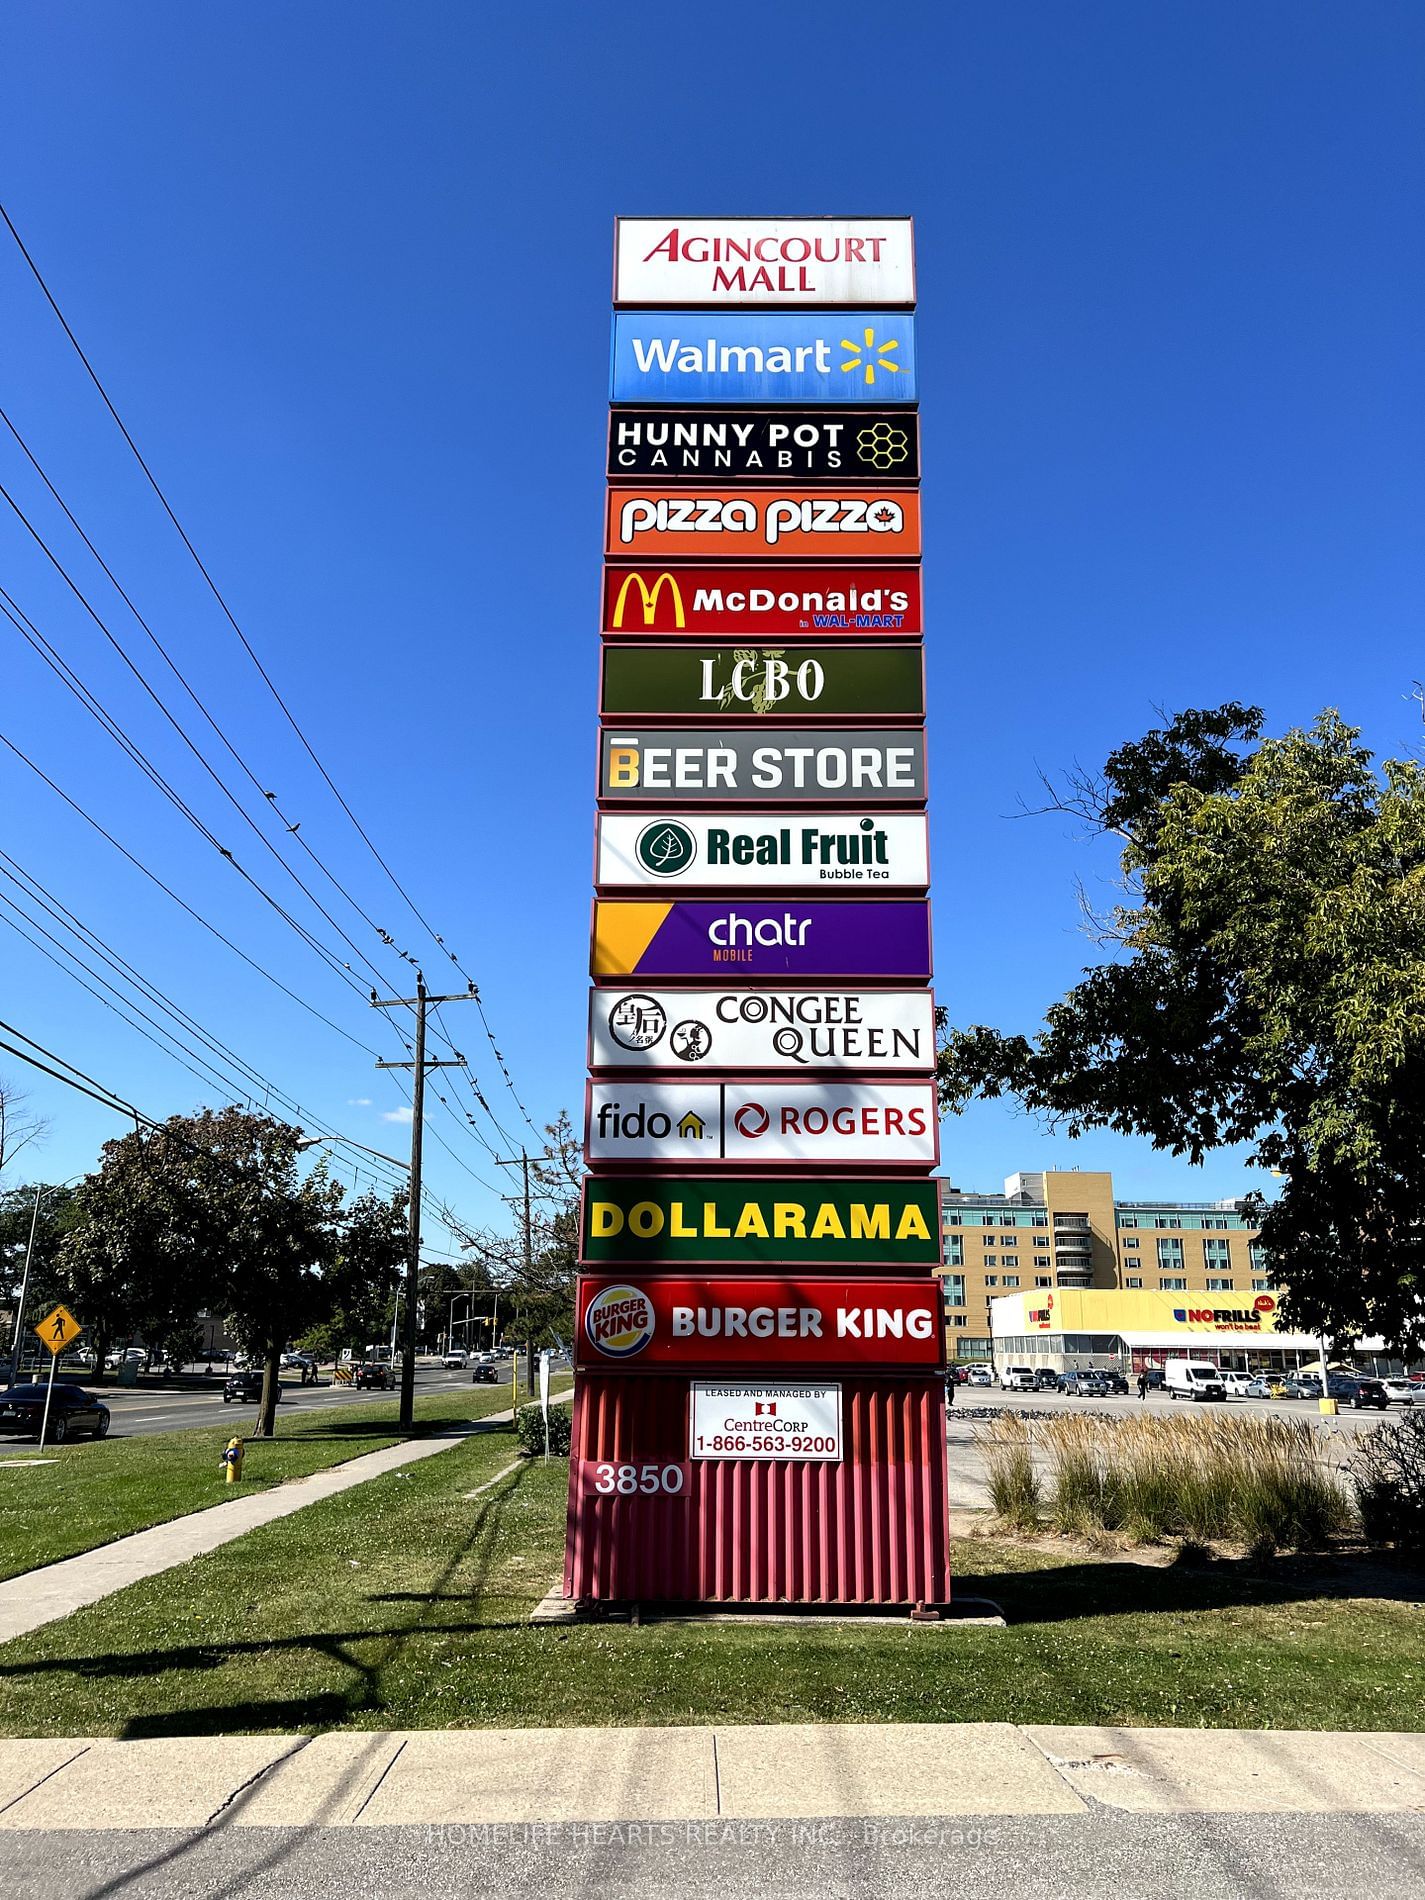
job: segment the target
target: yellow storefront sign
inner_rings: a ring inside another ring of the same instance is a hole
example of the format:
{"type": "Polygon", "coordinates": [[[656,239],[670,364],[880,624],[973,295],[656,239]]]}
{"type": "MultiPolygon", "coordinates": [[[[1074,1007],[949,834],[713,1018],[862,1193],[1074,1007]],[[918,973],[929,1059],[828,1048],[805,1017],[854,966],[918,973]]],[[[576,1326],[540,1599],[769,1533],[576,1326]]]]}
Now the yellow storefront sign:
{"type": "Polygon", "coordinates": [[[1166,1333],[1264,1336],[1276,1333],[1277,1299],[1268,1293],[1238,1294],[1211,1293],[1200,1290],[1166,1291],[1061,1288],[1017,1296],[1023,1306],[1023,1326],[1005,1329],[1030,1333],[1166,1333]]]}

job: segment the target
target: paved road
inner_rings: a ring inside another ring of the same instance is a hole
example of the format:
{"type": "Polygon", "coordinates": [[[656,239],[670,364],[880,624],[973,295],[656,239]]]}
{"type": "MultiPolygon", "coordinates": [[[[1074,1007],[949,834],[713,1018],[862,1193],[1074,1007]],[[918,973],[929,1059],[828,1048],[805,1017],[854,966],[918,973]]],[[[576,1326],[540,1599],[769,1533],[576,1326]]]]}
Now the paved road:
{"type": "Polygon", "coordinates": [[[7,1890],[31,1900],[188,1900],[197,1892],[244,1900],[330,1900],[331,1895],[357,1893],[365,1900],[411,1900],[411,1896],[501,1896],[519,1900],[831,1900],[1104,1900],[1288,1900],[1355,1893],[1406,1900],[1425,1895],[1425,1817],[1399,1814],[1131,1814],[1101,1810],[1082,1815],[886,1820],[728,1821],[389,1828],[379,1830],[218,1828],[203,1833],[50,1831],[8,1836],[4,1852],[7,1890]]]}
{"type": "MultiPolygon", "coordinates": [[[[111,1437],[134,1436],[203,1426],[230,1426],[234,1433],[247,1428],[255,1417],[257,1406],[239,1402],[223,1403],[220,1384],[208,1391],[145,1390],[141,1388],[88,1387],[100,1393],[112,1412],[111,1437]]],[[[394,1390],[357,1390],[348,1386],[333,1386],[327,1373],[323,1385],[302,1387],[295,1374],[283,1376],[280,1414],[389,1401],[395,1396],[394,1390]]],[[[470,1374],[433,1367],[417,1367],[416,1397],[455,1388],[490,1393],[499,1389],[494,1386],[471,1387],[470,1374]]],[[[508,1362],[495,1368],[503,1380],[508,1403],[508,1362]]]]}

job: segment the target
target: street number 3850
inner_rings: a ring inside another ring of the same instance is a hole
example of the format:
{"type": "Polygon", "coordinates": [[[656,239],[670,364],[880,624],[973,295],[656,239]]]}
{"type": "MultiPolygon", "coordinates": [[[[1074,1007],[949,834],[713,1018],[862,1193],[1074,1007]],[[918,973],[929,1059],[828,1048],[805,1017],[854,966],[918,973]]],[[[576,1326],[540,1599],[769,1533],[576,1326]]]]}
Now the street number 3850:
{"type": "Polygon", "coordinates": [[[597,1462],[594,1468],[593,1491],[605,1495],[677,1495],[683,1491],[685,1474],[681,1464],[659,1465],[651,1462],[640,1465],[597,1462]]]}

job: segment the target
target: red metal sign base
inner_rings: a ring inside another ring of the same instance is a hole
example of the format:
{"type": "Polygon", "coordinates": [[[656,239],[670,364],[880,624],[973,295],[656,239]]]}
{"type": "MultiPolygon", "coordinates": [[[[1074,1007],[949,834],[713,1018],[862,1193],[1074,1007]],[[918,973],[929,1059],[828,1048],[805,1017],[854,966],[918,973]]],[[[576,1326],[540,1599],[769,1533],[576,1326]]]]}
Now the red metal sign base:
{"type": "Polygon", "coordinates": [[[573,1413],[565,1581],[566,1597],[594,1602],[787,1603],[891,1606],[947,1603],[950,1595],[944,1389],[940,1377],[844,1377],[842,1381],[844,1455],[840,1463],[774,1459],[691,1460],[688,1455],[690,1382],[685,1378],[584,1373],[577,1384],[573,1413]]]}

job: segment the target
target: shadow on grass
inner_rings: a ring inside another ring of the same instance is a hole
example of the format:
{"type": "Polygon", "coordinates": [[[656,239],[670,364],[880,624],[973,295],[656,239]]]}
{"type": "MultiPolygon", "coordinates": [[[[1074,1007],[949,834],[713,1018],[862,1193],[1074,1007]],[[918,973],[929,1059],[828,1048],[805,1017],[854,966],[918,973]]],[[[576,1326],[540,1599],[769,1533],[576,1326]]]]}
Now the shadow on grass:
{"type": "Polygon", "coordinates": [[[1288,1555],[1227,1558],[1185,1552],[1166,1568],[1114,1561],[1072,1563],[1031,1570],[958,1571],[953,1580],[954,1596],[990,1596],[999,1602],[1012,1625],[1048,1624],[1159,1611],[1185,1613],[1247,1607],[1272,1607],[1317,1599],[1358,1599],[1384,1603],[1418,1604],[1425,1596],[1425,1572],[1389,1555],[1288,1555]]]}
{"type": "Polygon", "coordinates": [[[436,1605],[477,1601],[486,1594],[506,1512],[531,1470],[522,1466],[509,1481],[482,1498],[467,1532],[440,1561],[426,1590],[371,1597],[372,1602],[410,1603],[413,1613],[384,1628],[297,1632],[285,1637],[184,1645],[138,1652],[81,1655],[0,1665],[0,1684],[35,1678],[119,1681],[161,1677],[170,1672],[212,1672],[246,1656],[317,1653],[348,1675],[346,1685],[303,1697],[215,1703],[208,1706],[146,1712],[129,1717],[120,1732],[122,1739],[238,1731],[342,1726],[361,1714],[380,1713],[385,1707],[383,1678],[414,1637],[528,1628],[527,1621],[469,1618],[463,1621],[436,1621],[436,1605]],[[467,1586],[458,1592],[447,1588],[461,1571],[467,1586]],[[355,1650],[375,1645],[375,1654],[364,1660],[355,1650]]]}

